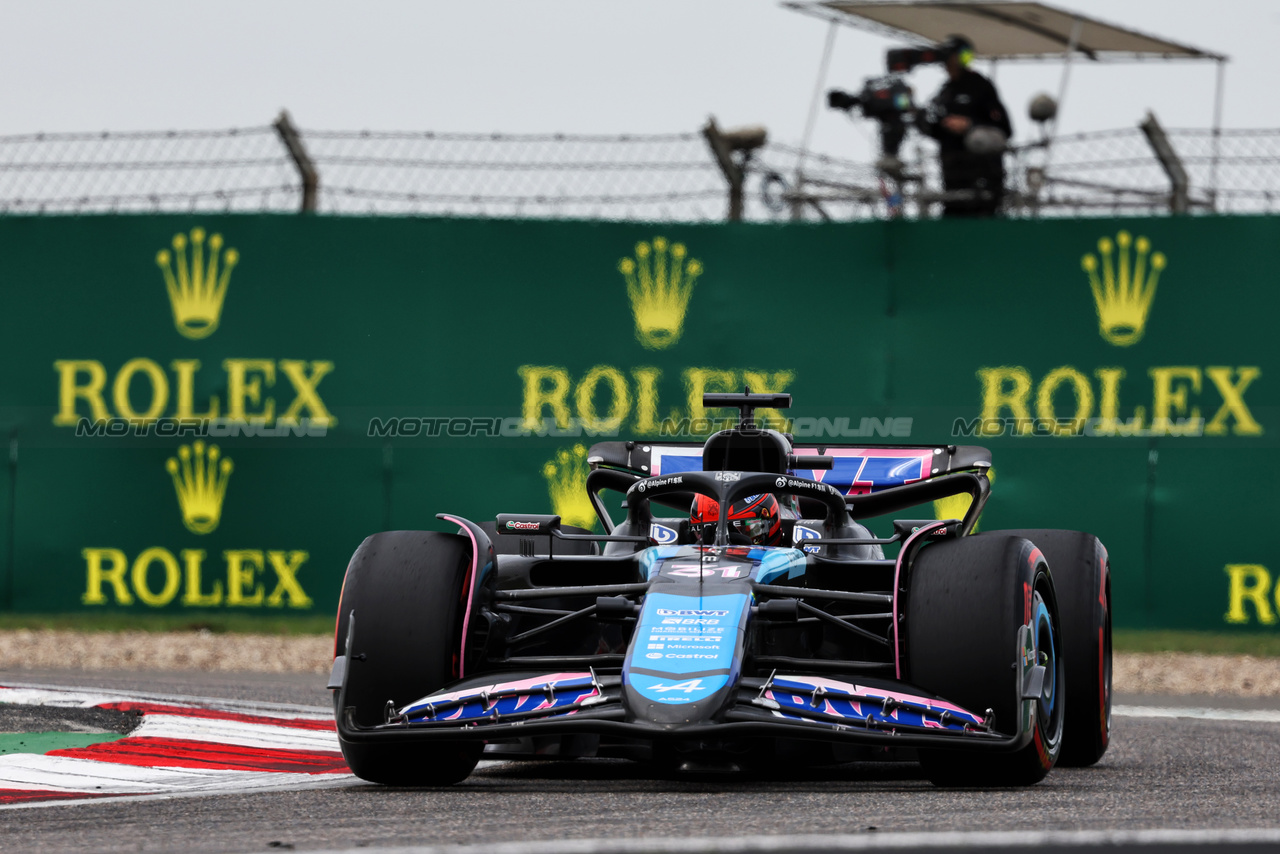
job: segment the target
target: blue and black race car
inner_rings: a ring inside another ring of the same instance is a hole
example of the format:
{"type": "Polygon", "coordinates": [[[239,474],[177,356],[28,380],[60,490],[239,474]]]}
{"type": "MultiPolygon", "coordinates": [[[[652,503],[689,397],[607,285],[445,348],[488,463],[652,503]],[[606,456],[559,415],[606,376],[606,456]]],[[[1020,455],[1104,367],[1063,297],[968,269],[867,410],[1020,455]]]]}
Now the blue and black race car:
{"type": "Polygon", "coordinates": [[[739,408],[739,423],[701,443],[605,442],[591,448],[587,489],[605,534],[569,528],[555,515],[505,514],[482,524],[442,513],[458,533],[393,531],[367,537],[351,558],[340,599],[331,679],[340,744],[352,771],[366,780],[393,785],[442,785],[467,778],[480,758],[618,756],[696,771],[891,759],[918,760],[930,781],[943,786],[1034,785],[1057,764],[1092,765],[1107,749],[1110,734],[1111,660],[1109,563],[1105,548],[1093,535],[1063,530],[972,531],[989,493],[990,453],[972,445],[795,448],[788,435],[755,426],[754,409],[789,407],[790,395],[706,394],[704,406],[739,408]],[[962,494],[970,498],[962,519],[894,519],[908,508],[962,494]],[[609,489],[625,495],[625,520],[615,523],[600,495],[609,489]]]}

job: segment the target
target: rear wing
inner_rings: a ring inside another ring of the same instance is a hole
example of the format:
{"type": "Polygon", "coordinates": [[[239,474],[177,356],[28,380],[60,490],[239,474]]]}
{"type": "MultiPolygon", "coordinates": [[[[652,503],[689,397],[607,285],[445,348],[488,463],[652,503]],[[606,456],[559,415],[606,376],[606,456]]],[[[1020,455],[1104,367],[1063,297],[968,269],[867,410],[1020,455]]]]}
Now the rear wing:
{"type": "MultiPolygon", "coordinates": [[[[953,445],[922,446],[910,445],[845,446],[828,445],[820,447],[796,447],[793,452],[796,456],[823,455],[833,457],[831,469],[796,468],[785,473],[829,484],[847,496],[865,495],[961,471],[985,470],[991,466],[991,454],[985,447],[953,445]]],[[[592,467],[602,466],[629,471],[644,477],[668,475],[703,470],[702,443],[652,443],[628,441],[596,443],[589,451],[588,462],[592,467]]]]}
{"type": "MultiPolygon", "coordinates": [[[[991,465],[991,452],[984,447],[961,445],[827,445],[792,449],[800,465],[812,462],[803,458],[812,455],[831,457],[831,469],[797,467],[785,473],[827,484],[843,493],[853,518],[870,518],[965,492],[973,498],[961,529],[966,533],[972,529],[990,491],[986,471],[991,465]]],[[[642,477],[661,476],[703,470],[703,443],[655,443],[631,441],[596,443],[588,453],[588,464],[595,470],[609,469],[642,477]]],[[[588,478],[605,488],[620,488],[609,481],[619,476],[588,478]]],[[[593,503],[599,502],[590,483],[593,503]]]]}

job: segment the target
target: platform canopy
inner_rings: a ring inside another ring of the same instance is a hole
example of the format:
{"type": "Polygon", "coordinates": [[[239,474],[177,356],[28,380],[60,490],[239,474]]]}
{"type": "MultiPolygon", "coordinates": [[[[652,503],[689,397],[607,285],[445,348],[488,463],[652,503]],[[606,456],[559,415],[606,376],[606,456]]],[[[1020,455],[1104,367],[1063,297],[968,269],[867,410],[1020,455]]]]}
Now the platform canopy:
{"type": "Polygon", "coordinates": [[[1115,25],[1079,13],[1037,2],[984,0],[825,0],[821,2],[786,2],[782,5],[802,12],[912,42],[939,43],[953,34],[964,34],[975,44],[975,56],[987,59],[1012,59],[1016,60],[1061,59],[1069,53],[1095,60],[1177,59],[1226,61],[1224,56],[1115,25]]]}

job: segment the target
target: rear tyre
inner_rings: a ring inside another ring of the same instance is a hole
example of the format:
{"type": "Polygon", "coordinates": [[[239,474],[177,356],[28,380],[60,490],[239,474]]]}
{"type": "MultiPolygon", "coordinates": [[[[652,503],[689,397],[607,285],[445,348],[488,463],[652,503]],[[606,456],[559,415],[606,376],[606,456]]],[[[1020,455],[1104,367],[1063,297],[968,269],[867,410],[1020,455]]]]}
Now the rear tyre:
{"type": "Polygon", "coordinates": [[[925,775],[937,786],[1023,786],[1038,783],[1053,768],[1062,747],[1065,680],[1054,588],[1046,561],[1031,543],[1022,537],[991,535],[939,542],[925,547],[914,562],[908,584],[907,618],[907,677],[913,684],[978,714],[993,711],[996,731],[1012,735],[1029,712],[1031,740],[1017,751],[1004,753],[968,750],[920,749],[919,756],[925,775]],[[1030,624],[1037,661],[1046,667],[1043,690],[1037,699],[1026,701],[1021,698],[1019,627],[1030,624]]]}
{"type": "MultiPolygon", "coordinates": [[[[370,535],[353,554],[344,581],[336,627],[335,655],[348,655],[345,702],[360,726],[383,724],[388,700],[399,707],[434,692],[458,677],[463,615],[466,607],[471,558],[468,541],[461,536],[436,532],[394,531],[370,535]],[[345,648],[353,614],[355,624],[351,651],[345,648]]],[[[339,738],[344,759],[359,778],[389,785],[449,785],[467,777],[480,759],[483,743],[384,743],[352,742],[339,738]]],[[[340,716],[339,693],[334,691],[335,714],[340,716]]]]}
{"type": "Polygon", "coordinates": [[[1086,533],[1064,530],[1037,529],[997,532],[1027,538],[1041,549],[1051,569],[1058,600],[1067,681],[1070,687],[1072,701],[1066,712],[1063,747],[1058,764],[1069,767],[1087,767],[1099,761],[1109,746],[1111,722],[1112,657],[1109,559],[1106,549],[1096,537],[1086,533]]]}

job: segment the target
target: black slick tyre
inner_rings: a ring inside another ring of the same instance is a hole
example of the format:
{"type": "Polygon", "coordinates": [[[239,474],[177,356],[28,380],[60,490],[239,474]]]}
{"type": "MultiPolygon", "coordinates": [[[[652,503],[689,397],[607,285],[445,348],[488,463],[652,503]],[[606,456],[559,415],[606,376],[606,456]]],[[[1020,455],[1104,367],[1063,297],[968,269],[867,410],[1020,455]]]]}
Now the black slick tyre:
{"type": "Polygon", "coordinates": [[[992,711],[995,731],[1011,736],[1028,717],[1032,731],[1028,743],[1015,751],[920,749],[920,761],[926,776],[937,786],[1027,786],[1041,781],[1057,762],[1063,740],[1064,690],[1065,682],[1056,601],[1048,565],[1034,545],[1022,537],[989,534],[927,544],[911,564],[906,601],[907,678],[913,684],[980,715],[992,711]],[[1046,667],[1043,689],[1038,699],[1022,699],[1019,628],[1030,624],[1037,660],[1046,667]]]}
{"type": "MultiPolygon", "coordinates": [[[[465,537],[437,532],[393,531],[370,535],[353,554],[344,580],[336,626],[335,655],[348,655],[345,699],[346,709],[338,708],[340,692],[335,692],[335,715],[352,712],[357,724],[370,727],[384,722],[388,700],[398,708],[441,688],[459,676],[459,655],[470,574],[470,545],[465,537]],[[352,620],[351,649],[345,648],[352,620]]],[[[484,747],[481,742],[451,743],[422,743],[349,741],[339,737],[343,757],[358,778],[390,785],[449,785],[465,778],[474,768],[484,747]]]]}
{"type": "Polygon", "coordinates": [[[1108,554],[1102,543],[1090,534],[1070,530],[1037,529],[995,532],[1025,537],[1041,549],[1051,569],[1058,599],[1067,680],[1072,700],[1066,711],[1063,746],[1059,764],[1068,767],[1087,767],[1099,761],[1107,749],[1110,740],[1112,671],[1110,568],[1108,554]]]}

